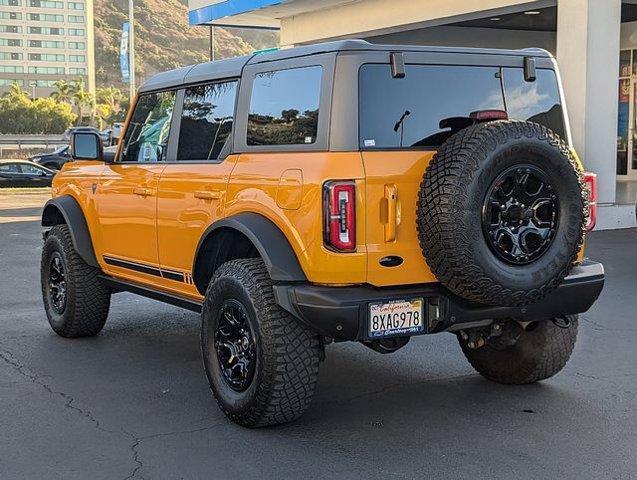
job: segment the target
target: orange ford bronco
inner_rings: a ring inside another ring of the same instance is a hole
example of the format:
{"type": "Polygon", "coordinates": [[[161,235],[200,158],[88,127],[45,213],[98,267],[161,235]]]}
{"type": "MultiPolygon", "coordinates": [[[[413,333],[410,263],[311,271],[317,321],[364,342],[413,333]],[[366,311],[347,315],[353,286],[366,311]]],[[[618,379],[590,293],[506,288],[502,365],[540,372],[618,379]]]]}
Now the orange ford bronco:
{"type": "Polygon", "coordinates": [[[588,310],[600,293],[604,279],[603,266],[583,258],[584,233],[594,223],[594,175],[585,173],[571,146],[568,120],[555,61],[545,50],[518,51],[373,45],[363,41],[340,41],[197,65],[159,74],[143,85],[133,103],[116,155],[107,155],[94,132],[77,130],[71,140],[73,158],[54,179],[52,200],[45,205],[41,282],[46,313],[54,332],[66,337],[95,336],[105,324],[112,293],[128,291],[201,312],[201,345],[206,375],[220,407],[236,423],[250,427],[289,422],[301,415],[311,402],[326,344],[336,341],[357,341],[381,353],[395,352],[415,336],[449,331],[457,336],[463,352],[477,372],[496,382],[522,384],[549,378],[565,366],[575,343],[578,313],[588,310]]]}

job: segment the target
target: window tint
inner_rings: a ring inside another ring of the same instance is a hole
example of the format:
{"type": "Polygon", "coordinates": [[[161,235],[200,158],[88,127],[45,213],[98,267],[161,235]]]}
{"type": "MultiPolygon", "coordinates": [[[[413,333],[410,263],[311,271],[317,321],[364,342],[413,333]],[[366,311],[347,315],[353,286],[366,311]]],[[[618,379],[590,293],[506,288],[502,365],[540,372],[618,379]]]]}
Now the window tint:
{"type": "Polygon", "coordinates": [[[41,175],[45,173],[44,170],[41,169],[35,166],[27,164],[21,164],[20,166],[22,173],[32,175],[41,175]]]}
{"type": "Polygon", "coordinates": [[[174,108],[175,96],[175,91],[159,92],[140,96],[125,134],[123,152],[120,161],[133,162],[154,162],[166,160],[167,145],[172,114],[174,108]]]}
{"type": "Polygon", "coordinates": [[[0,166],[0,173],[21,173],[17,164],[13,164],[1,163],[0,166]]]}
{"type": "Polygon", "coordinates": [[[313,66],[301,68],[261,73],[256,75],[253,86],[247,132],[247,145],[274,145],[311,144],[315,142],[317,136],[322,70],[321,66],[313,66]]]}
{"type": "Polygon", "coordinates": [[[232,131],[237,85],[237,81],[232,81],[192,87],[187,89],[185,95],[179,137],[177,160],[209,160],[218,158],[232,131]]]}
{"type": "Polygon", "coordinates": [[[451,129],[439,127],[442,120],[454,117],[468,117],[473,111],[490,109],[505,110],[498,67],[477,67],[410,65],[406,66],[406,76],[401,79],[393,79],[389,65],[366,64],[361,67],[359,83],[360,107],[359,117],[360,129],[360,146],[366,148],[437,147],[451,135],[451,129]]]}
{"type": "Polygon", "coordinates": [[[503,68],[503,74],[506,103],[509,119],[526,120],[541,124],[551,129],[561,137],[565,137],[563,114],[556,75],[553,70],[540,69],[536,70],[536,80],[532,82],[525,82],[523,68],[503,68]]]}

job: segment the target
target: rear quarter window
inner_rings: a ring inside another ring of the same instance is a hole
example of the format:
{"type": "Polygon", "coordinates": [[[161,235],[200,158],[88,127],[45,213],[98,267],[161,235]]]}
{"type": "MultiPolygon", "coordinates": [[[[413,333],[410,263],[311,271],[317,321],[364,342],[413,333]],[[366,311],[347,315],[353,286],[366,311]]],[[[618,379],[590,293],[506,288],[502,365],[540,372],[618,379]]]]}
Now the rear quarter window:
{"type": "Polygon", "coordinates": [[[407,65],[405,78],[393,78],[389,64],[367,64],[362,66],[359,72],[359,142],[362,149],[438,148],[453,132],[448,128],[441,127],[442,120],[458,117],[468,117],[473,112],[480,110],[506,110],[511,119],[528,120],[543,124],[564,136],[563,116],[555,73],[550,70],[537,70],[537,79],[533,82],[525,82],[522,68],[479,67],[474,66],[407,65]]]}
{"type": "Polygon", "coordinates": [[[260,145],[286,145],[313,144],[317,139],[322,71],[322,67],[318,66],[306,67],[260,73],[256,75],[253,84],[247,127],[247,144],[251,146],[260,145]]]}

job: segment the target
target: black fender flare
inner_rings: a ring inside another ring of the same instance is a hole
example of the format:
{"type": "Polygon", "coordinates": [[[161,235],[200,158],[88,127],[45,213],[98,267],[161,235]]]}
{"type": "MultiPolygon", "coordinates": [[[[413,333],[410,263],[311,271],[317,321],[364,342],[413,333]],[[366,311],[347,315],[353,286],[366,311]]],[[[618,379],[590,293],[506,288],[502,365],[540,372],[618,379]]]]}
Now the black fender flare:
{"type": "Polygon", "coordinates": [[[306,282],[307,278],[300,265],[295,253],[286,237],[277,225],[267,218],[259,214],[247,212],[222,219],[215,222],[207,228],[200,240],[194,257],[193,270],[194,275],[201,248],[208,237],[223,228],[236,230],[246,236],[254,245],[264,262],[273,281],[290,282],[306,282]]]}
{"type": "Polygon", "coordinates": [[[99,268],[95,254],[89,229],[82,209],[78,202],[71,195],[64,195],[47,201],[43,210],[41,223],[42,227],[52,227],[61,223],[65,223],[69,229],[75,249],[81,257],[88,265],[99,268]]]}

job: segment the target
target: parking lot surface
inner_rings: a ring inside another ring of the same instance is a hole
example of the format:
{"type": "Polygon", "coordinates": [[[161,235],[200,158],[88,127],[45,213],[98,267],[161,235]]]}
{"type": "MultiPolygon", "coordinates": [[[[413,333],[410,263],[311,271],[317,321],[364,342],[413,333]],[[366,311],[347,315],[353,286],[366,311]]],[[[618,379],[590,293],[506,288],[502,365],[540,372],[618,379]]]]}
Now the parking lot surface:
{"type": "Polygon", "coordinates": [[[42,308],[39,283],[40,227],[37,221],[44,194],[18,199],[0,196],[0,412],[0,479],[210,479],[352,478],[375,479],[635,479],[637,470],[637,230],[597,232],[589,236],[588,256],[606,264],[607,282],[601,298],[591,311],[580,317],[580,334],[572,359],[561,374],[540,384],[521,387],[492,384],[475,374],[462,355],[453,335],[447,334],[414,338],[403,350],[385,357],[354,343],[330,345],[321,369],[317,395],[307,414],[292,425],[250,431],[229,423],[218,409],[208,387],[199,355],[199,315],[128,294],[115,294],[108,323],[101,334],[91,339],[69,340],[57,337],[49,328],[42,308]]]}

